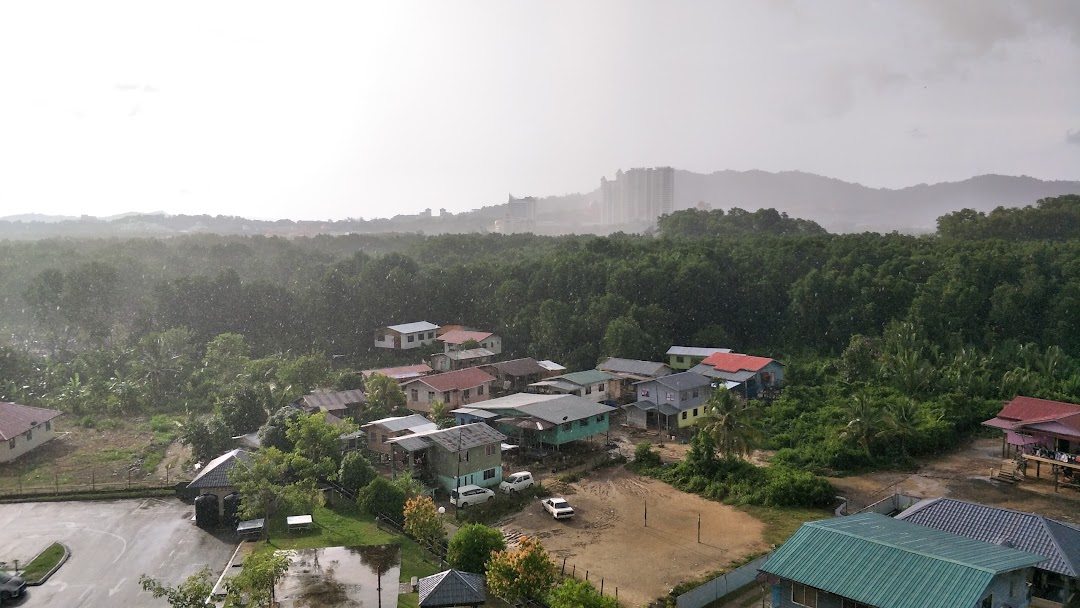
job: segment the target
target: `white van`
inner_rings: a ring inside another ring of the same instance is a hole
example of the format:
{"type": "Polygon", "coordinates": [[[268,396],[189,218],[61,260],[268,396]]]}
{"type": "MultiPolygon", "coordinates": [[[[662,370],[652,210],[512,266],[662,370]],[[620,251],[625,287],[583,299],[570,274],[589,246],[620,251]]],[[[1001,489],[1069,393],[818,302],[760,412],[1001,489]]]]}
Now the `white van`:
{"type": "Polygon", "coordinates": [[[464,485],[457,489],[451,491],[450,498],[451,505],[461,508],[465,508],[470,505],[481,504],[493,498],[495,494],[492,490],[474,485],[464,485]]]}
{"type": "Polygon", "coordinates": [[[507,493],[512,493],[526,489],[532,486],[534,482],[530,471],[521,471],[504,478],[499,487],[502,492],[507,493]]]}

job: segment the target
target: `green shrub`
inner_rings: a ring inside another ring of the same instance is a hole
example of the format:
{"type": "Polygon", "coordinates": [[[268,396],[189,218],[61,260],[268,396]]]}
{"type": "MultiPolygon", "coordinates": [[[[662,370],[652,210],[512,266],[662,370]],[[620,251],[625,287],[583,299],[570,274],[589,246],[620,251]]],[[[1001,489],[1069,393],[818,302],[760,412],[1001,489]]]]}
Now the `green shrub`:
{"type": "Polygon", "coordinates": [[[152,417],[149,423],[150,429],[156,433],[171,434],[175,434],[178,429],[177,424],[169,416],[162,414],[157,414],[152,417]]]}
{"type": "Polygon", "coordinates": [[[643,469],[659,467],[662,463],[661,459],[658,453],[654,452],[652,448],[652,444],[647,442],[641,442],[635,447],[634,456],[634,463],[639,470],[643,469]]]}

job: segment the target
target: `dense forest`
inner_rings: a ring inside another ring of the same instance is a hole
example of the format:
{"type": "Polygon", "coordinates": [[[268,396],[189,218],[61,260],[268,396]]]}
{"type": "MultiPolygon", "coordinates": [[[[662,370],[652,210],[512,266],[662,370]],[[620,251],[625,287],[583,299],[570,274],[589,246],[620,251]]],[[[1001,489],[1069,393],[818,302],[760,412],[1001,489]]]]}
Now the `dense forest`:
{"type": "MultiPolygon", "coordinates": [[[[851,470],[868,464],[905,463],[908,457],[945,448],[1016,394],[1080,401],[1080,242],[1065,231],[1024,239],[1000,238],[996,213],[943,216],[940,236],[885,234],[830,235],[813,223],[769,211],[688,211],[662,219],[656,236],[417,235],[356,235],[291,239],[208,235],[152,239],[56,239],[0,243],[0,325],[8,339],[0,349],[0,398],[49,405],[85,416],[229,409],[245,399],[260,401],[265,411],[318,385],[348,385],[356,380],[347,370],[410,362],[372,348],[373,331],[382,325],[422,320],[490,329],[503,335],[506,355],[556,359],[572,370],[592,368],[603,355],[657,360],[671,344],[726,347],[779,359],[789,367],[784,397],[761,407],[766,445],[779,450],[777,459],[805,468],[851,470]]],[[[1022,212],[1028,225],[1062,225],[1060,217],[1080,215],[1080,196],[1044,200],[1022,212]]]]}

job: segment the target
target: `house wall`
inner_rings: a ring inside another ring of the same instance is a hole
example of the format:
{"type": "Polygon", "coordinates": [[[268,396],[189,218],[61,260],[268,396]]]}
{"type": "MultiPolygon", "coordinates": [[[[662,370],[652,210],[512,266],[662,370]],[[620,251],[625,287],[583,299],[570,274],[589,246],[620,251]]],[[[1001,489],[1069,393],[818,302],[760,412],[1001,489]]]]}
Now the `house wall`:
{"type": "Polygon", "coordinates": [[[562,445],[571,441],[586,439],[595,435],[609,432],[611,412],[606,412],[597,416],[591,416],[585,419],[562,424],[558,426],[538,434],[540,441],[549,445],[562,445]],[[582,422],[587,423],[582,426],[582,422]],[[569,425],[569,430],[565,427],[569,425]]]}
{"type": "MultiPolygon", "coordinates": [[[[957,607],[961,608],[981,608],[981,600],[992,594],[992,608],[1002,608],[1028,605],[1028,589],[1027,582],[1031,579],[1032,568],[1026,568],[997,575],[980,596],[980,601],[969,607],[957,607]]],[[[773,585],[772,592],[772,608],[806,608],[803,605],[792,601],[792,581],[782,580],[779,584],[773,585]]],[[[842,608],[842,597],[818,589],[817,594],[817,608],[842,608]]]]}
{"type": "Polygon", "coordinates": [[[9,462],[47,442],[55,438],[56,432],[51,420],[30,430],[28,440],[27,433],[20,434],[12,440],[0,442],[0,462],[9,462]]]}
{"type": "Polygon", "coordinates": [[[637,400],[647,400],[657,404],[665,403],[677,407],[681,411],[677,418],[679,429],[694,425],[705,414],[703,406],[710,396],[712,389],[707,385],[698,388],[696,397],[693,389],[686,391],[676,391],[665,386],[656,381],[650,381],[636,385],[637,395],[637,400]],[[693,413],[696,407],[698,414],[693,413]]]}
{"type": "Polygon", "coordinates": [[[446,404],[448,410],[491,399],[491,382],[486,382],[478,386],[461,390],[457,389],[440,393],[421,381],[417,380],[406,384],[403,387],[407,400],[406,407],[413,411],[421,413],[429,413],[431,409],[431,402],[442,399],[446,404]],[[468,398],[464,395],[468,390],[468,398]],[[416,393],[415,398],[413,393],[414,389],[416,393]]]}
{"type": "Polygon", "coordinates": [[[705,357],[685,355],[669,355],[669,361],[668,366],[676,371],[687,371],[702,362],[705,357]]]}
{"type": "Polygon", "coordinates": [[[385,427],[379,426],[376,426],[366,429],[367,437],[367,445],[369,450],[389,456],[392,454],[392,444],[385,443],[387,440],[406,435],[412,434],[412,431],[405,429],[397,431],[388,431],[385,427]]]}
{"type": "Polygon", "coordinates": [[[468,457],[459,460],[457,453],[451,452],[438,445],[431,449],[428,464],[430,470],[448,492],[459,486],[472,484],[484,487],[497,486],[502,480],[501,443],[489,444],[493,449],[494,454],[488,454],[487,446],[479,446],[461,452],[468,457]],[[484,471],[494,471],[492,478],[484,479],[484,471]]]}
{"type": "Polygon", "coordinates": [[[425,345],[432,344],[435,340],[435,330],[430,330],[421,332],[414,332],[406,334],[401,334],[399,349],[406,350],[418,348],[425,345]]]}
{"type": "Polygon", "coordinates": [[[613,394],[618,391],[617,385],[618,381],[616,378],[611,380],[603,382],[590,384],[583,387],[573,393],[583,398],[597,403],[615,398],[613,394]]]}

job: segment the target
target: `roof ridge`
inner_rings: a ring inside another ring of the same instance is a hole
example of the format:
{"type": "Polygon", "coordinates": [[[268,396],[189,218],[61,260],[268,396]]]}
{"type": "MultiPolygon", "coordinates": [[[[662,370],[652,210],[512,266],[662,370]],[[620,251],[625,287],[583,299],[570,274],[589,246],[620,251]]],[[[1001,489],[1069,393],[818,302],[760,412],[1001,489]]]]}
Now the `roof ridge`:
{"type": "Polygon", "coordinates": [[[1077,567],[1069,557],[1069,555],[1063,548],[1058,540],[1057,535],[1053,532],[1048,524],[1052,522],[1061,526],[1061,524],[1050,518],[1035,514],[1031,514],[1035,516],[1042,525],[1062,560],[1072,571],[1071,576],[1076,577],[1080,572],[1077,567]]]}

